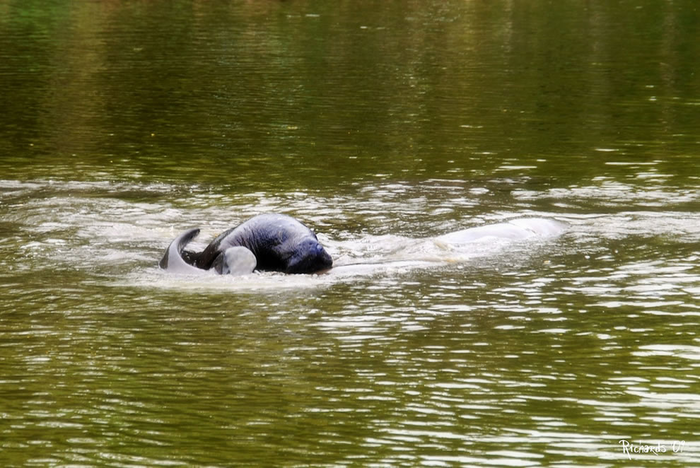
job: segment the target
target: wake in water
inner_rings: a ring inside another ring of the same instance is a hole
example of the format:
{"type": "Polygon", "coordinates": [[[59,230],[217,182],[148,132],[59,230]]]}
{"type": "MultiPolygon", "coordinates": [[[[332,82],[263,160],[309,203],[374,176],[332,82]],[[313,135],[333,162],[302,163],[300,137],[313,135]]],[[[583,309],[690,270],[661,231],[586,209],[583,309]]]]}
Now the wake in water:
{"type": "MultiPolygon", "coordinates": [[[[592,188],[586,195],[600,197],[601,212],[569,213],[539,213],[527,206],[513,213],[498,212],[476,193],[469,195],[484,204],[483,210],[463,209],[454,211],[474,213],[463,222],[478,226],[459,230],[455,213],[440,214],[450,206],[459,206],[465,192],[458,190],[422,201],[410,193],[407,200],[386,200],[375,193],[327,198],[296,194],[287,197],[276,194],[257,193],[222,197],[204,188],[153,184],[93,182],[0,181],[0,215],[3,237],[0,243],[6,275],[28,274],[67,277],[62,273],[73,272],[80,281],[94,281],[114,285],[206,290],[304,288],[364,278],[373,275],[408,275],[425,268],[443,268],[452,265],[503,265],[538,247],[549,255],[567,250],[574,256],[608,255],[612,259],[621,241],[648,244],[674,242],[692,254],[700,237],[698,214],[681,204],[685,211],[650,211],[641,206],[642,195],[631,192],[631,199],[619,202],[627,207],[611,214],[604,201],[623,190],[599,193],[592,188]],[[319,231],[318,238],[334,259],[334,267],[325,275],[286,275],[278,273],[258,273],[236,278],[207,273],[200,277],[169,275],[156,265],[170,241],[190,226],[202,226],[202,235],[193,244],[193,249],[202,250],[216,235],[243,220],[264,212],[288,212],[319,231]],[[404,232],[435,233],[431,235],[397,235],[404,232]],[[452,232],[440,233],[440,225],[449,225],[452,232]],[[438,214],[428,212],[435,206],[441,206],[438,214]],[[636,203],[637,210],[630,211],[628,205],[636,203]],[[566,231],[565,240],[554,240],[566,231]]],[[[573,203],[581,193],[579,189],[556,194],[562,200],[573,203]]],[[[553,194],[528,192],[528,199],[548,198],[553,194]]],[[[668,197],[675,203],[672,191],[668,197]]]]}
{"type": "MultiPolygon", "coordinates": [[[[256,199],[247,203],[243,200],[211,200],[208,194],[189,191],[180,197],[174,192],[177,188],[165,185],[111,184],[107,183],[34,181],[30,182],[0,181],[0,197],[5,225],[16,235],[7,237],[4,242],[5,249],[19,251],[25,261],[13,263],[13,271],[81,271],[97,278],[105,278],[108,283],[183,289],[261,289],[296,288],[379,274],[405,273],[418,269],[460,263],[497,254],[509,245],[557,237],[567,228],[565,223],[543,218],[524,218],[488,224],[426,238],[392,235],[352,234],[323,227],[326,218],[337,219],[352,213],[338,210],[353,201],[300,198],[301,207],[293,201],[255,195],[256,199]],[[201,239],[191,247],[201,250],[215,233],[226,230],[232,218],[241,220],[261,212],[290,210],[301,219],[321,231],[318,238],[334,259],[334,268],[321,275],[286,275],[278,273],[258,273],[235,277],[205,272],[190,271],[197,274],[172,275],[159,269],[157,263],[169,242],[180,232],[193,225],[203,226],[201,239]],[[185,200],[189,206],[178,207],[176,201],[185,200]],[[313,202],[315,210],[307,205],[313,202]]],[[[376,217],[382,211],[380,206],[372,215],[376,217]]]]}
{"type": "Polygon", "coordinates": [[[529,218],[512,220],[508,222],[462,230],[433,238],[420,240],[404,239],[399,246],[392,246],[393,252],[383,258],[379,257],[372,262],[361,261],[329,268],[332,262],[313,232],[292,217],[276,214],[265,214],[253,218],[235,228],[230,229],[219,236],[202,252],[185,251],[186,246],[199,233],[200,229],[191,229],[179,235],[169,246],[160,262],[160,267],[172,274],[196,275],[211,272],[241,276],[257,271],[317,274],[358,274],[390,264],[398,264],[405,267],[427,263],[443,263],[447,261],[460,261],[464,255],[471,256],[474,252],[473,244],[482,243],[495,247],[505,242],[519,241],[535,237],[544,238],[557,236],[565,229],[563,224],[550,219],[529,218]],[[294,268],[292,263],[296,259],[303,268],[294,268]]]}
{"type": "Polygon", "coordinates": [[[337,281],[383,274],[401,274],[420,269],[437,267],[458,263],[465,263],[471,260],[495,255],[512,244],[556,238],[566,230],[567,224],[548,218],[520,218],[505,222],[465,229],[439,236],[420,239],[390,235],[384,236],[365,235],[350,241],[335,241],[321,234],[319,238],[335,259],[333,268],[320,274],[310,275],[290,275],[278,273],[260,272],[239,276],[219,275],[212,271],[191,269],[172,272],[161,271],[155,284],[164,288],[191,290],[212,289],[261,290],[296,289],[330,284],[337,281]]]}
{"type": "Polygon", "coordinates": [[[521,218],[505,222],[465,229],[435,237],[416,239],[406,237],[392,236],[371,237],[335,244],[336,249],[347,252],[327,274],[343,276],[369,274],[388,270],[437,266],[453,263],[462,263],[480,257],[497,254],[500,250],[513,243],[530,240],[554,238],[562,234],[566,229],[567,224],[552,219],[540,218],[521,218]]]}

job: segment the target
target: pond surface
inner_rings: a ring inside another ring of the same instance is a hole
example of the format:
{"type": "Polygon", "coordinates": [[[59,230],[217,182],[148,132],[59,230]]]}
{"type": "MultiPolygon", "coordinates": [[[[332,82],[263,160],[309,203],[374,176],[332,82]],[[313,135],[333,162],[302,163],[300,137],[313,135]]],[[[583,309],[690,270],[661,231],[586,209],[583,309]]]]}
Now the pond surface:
{"type": "Polygon", "coordinates": [[[692,0],[587,1],[254,1],[92,2],[0,0],[0,461],[3,466],[695,466],[700,460],[700,10],[692,0]],[[290,214],[314,229],[340,268],[326,275],[176,276],[156,267],[171,239],[189,227],[202,227],[198,248],[226,229],[266,211],[290,214]],[[433,240],[446,233],[524,218],[551,218],[565,226],[559,235],[516,240],[493,239],[457,248],[433,240]]]}

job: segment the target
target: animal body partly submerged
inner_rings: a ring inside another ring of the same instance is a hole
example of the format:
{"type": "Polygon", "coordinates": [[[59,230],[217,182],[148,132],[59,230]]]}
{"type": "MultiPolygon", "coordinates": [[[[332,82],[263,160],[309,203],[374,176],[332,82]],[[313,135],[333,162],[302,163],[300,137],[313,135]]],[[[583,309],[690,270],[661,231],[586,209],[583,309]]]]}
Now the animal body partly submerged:
{"type": "Polygon", "coordinates": [[[190,272],[214,269],[221,274],[243,274],[255,270],[302,274],[317,273],[331,268],[333,263],[332,259],[319,242],[315,234],[307,227],[292,217],[279,214],[265,214],[256,216],[236,227],[228,230],[218,236],[200,253],[184,251],[186,245],[199,233],[198,229],[189,230],[179,236],[170,245],[160,263],[161,268],[179,272],[190,272]],[[251,252],[255,261],[252,265],[246,251],[251,252]]]}

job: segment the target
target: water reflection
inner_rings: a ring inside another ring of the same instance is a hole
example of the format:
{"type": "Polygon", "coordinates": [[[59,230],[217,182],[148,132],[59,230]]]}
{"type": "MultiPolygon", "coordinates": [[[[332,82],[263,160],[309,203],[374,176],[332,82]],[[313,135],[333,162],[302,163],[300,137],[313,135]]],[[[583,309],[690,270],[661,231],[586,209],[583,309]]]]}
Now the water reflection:
{"type": "Polygon", "coordinates": [[[241,1],[221,2],[48,2],[0,0],[0,297],[0,443],[5,465],[213,466],[248,465],[534,466],[697,465],[699,309],[697,157],[697,9],[693,2],[587,3],[422,1],[388,2],[241,1]],[[290,213],[311,225],[342,263],[373,260],[372,266],[343,276],[173,279],[155,265],[170,239],[189,226],[203,227],[202,243],[244,218],[270,211],[290,213]],[[562,237],[455,254],[411,242],[521,217],[555,217],[570,225],[562,237]],[[618,441],[666,445],[666,453],[625,456],[618,441]]]}
{"type": "Polygon", "coordinates": [[[191,180],[261,189],[333,188],[350,180],[365,180],[380,172],[392,177],[469,179],[504,172],[527,172],[539,178],[554,174],[574,181],[601,176],[610,161],[659,161],[660,172],[690,176],[698,166],[686,149],[694,147],[696,97],[692,65],[698,47],[682,38],[692,36],[692,11],[682,4],[629,10],[625,4],[613,9],[596,1],[584,8],[561,9],[542,4],[524,6],[509,2],[488,6],[462,2],[410,2],[401,6],[372,4],[323,6],[308,2],[233,2],[223,5],[190,4],[175,9],[118,2],[72,5],[5,2],[0,12],[3,90],[5,101],[2,171],[14,177],[70,177],[75,172],[98,178],[146,176],[169,180],[191,180]],[[658,17],[674,27],[657,28],[658,17]],[[660,151],[672,158],[659,160],[660,151]]]}

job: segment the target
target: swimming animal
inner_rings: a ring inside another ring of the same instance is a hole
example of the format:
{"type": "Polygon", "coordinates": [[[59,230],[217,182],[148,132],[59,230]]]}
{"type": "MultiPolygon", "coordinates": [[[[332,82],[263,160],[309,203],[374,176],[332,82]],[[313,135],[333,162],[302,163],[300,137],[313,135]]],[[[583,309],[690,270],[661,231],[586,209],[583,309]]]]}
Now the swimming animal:
{"type": "Polygon", "coordinates": [[[185,250],[186,245],[199,234],[200,230],[196,228],[186,231],[178,236],[169,246],[160,262],[161,268],[178,273],[194,273],[212,269],[221,274],[246,274],[255,270],[280,272],[294,274],[306,274],[317,273],[330,269],[333,264],[333,260],[320,243],[314,233],[302,223],[290,216],[279,214],[262,214],[254,217],[236,227],[225,231],[212,241],[203,251],[198,253],[185,250]]]}
{"type": "Polygon", "coordinates": [[[541,218],[520,218],[496,224],[474,227],[442,235],[434,238],[437,243],[456,246],[475,242],[488,241],[490,242],[496,239],[510,240],[514,241],[527,239],[533,237],[555,237],[562,233],[565,227],[563,223],[551,219],[541,218]]]}

